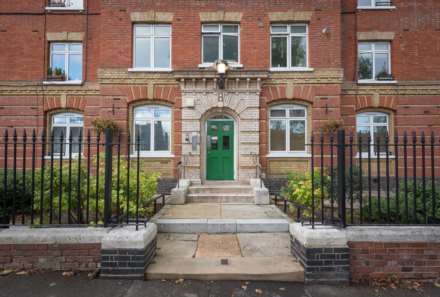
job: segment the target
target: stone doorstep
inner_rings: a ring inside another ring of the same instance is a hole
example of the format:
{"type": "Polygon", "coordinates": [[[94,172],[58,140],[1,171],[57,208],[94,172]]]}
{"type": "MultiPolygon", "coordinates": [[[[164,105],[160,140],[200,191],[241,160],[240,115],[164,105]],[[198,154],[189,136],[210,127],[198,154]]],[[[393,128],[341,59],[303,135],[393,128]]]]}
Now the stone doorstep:
{"type": "Polygon", "coordinates": [[[288,232],[289,228],[289,222],[285,219],[155,219],[154,222],[157,226],[159,232],[168,233],[208,233],[212,234],[221,233],[257,233],[261,232],[265,233],[288,232]]]}

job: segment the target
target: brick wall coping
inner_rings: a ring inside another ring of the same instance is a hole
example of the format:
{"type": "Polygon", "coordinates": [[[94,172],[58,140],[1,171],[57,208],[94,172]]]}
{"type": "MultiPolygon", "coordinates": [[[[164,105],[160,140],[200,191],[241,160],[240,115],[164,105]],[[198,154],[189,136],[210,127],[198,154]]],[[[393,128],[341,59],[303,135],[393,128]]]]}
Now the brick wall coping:
{"type": "Polygon", "coordinates": [[[96,243],[100,243],[104,236],[109,233],[110,229],[108,228],[41,228],[19,227],[12,227],[9,229],[3,229],[0,233],[0,244],[75,244],[96,243]]]}
{"type": "Polygon", "coordinates": [[[339,247],[348,247],[347,242],[440,242],[440,227],[436,226],[358,226],[348,227],[344,229],[327,226],[316,226],[313,230],[310,225],[302,225],[299,223],[292,223],[289,229],[292,236],[302,244],[305,248],[324,247],[334,248],[339,247]]]}
{"type": "Polygon", "coordinates": [[[156,238],[157,232],[157,228],[156,224],[152,223],[148,223],[146,227],[140,226],[138,231],[136,231],[134,226],[123,227],[112,229],[102,240],[102,249],[105,250],[133,249],[144,249],[156,238]]]}

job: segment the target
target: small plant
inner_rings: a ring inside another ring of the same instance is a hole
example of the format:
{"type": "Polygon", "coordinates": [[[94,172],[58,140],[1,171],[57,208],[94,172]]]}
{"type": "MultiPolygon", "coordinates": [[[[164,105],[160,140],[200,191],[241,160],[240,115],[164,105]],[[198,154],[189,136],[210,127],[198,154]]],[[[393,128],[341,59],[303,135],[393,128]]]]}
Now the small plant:
{"type": "Polygon", "coordinates": [[[53,80],[65,80],[65,71],[61,68],[57,67],[53,68],[49,67],[47,73],[48,79],[53,80]]]}
{"type": "Polygon", "coordinates": [[[394,80],[394,77],[384,69],[385,70],[383,70],[377,74],[376,79],[379,80],[394,80]]]}
{"type": "Polygon", "coordinates": [[[115,121],[109,119],[97,118],[99,119],[95,119],[92,123],[93,127],[97,130],[98,133],[104,133],[106,129],[108,129],[112,130],[114,134],[118,132],[119,130],[119,128],[115,121]]]}
{"type": "Polygon", "coordinates": [[[337,130],[343,126],[343,120],[329,120],[321,128],[323,133],[330,134],[334,134],[337,130]]]}

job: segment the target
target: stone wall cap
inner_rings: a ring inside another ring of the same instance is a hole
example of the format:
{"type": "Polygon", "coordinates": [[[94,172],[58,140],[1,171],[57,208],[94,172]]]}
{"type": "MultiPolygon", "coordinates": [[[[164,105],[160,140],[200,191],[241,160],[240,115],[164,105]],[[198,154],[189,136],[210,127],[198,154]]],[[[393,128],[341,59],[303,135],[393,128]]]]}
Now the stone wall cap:
{"type": "Polygon", "coordinates": [[[146,248],[156,237],[157,233],[157,228],[156,224],[152,223],[148,223],[145,227],[140,225],[137,231],[135,226],[129,226],[114,228],[103,237],[102,242],[102,250],[115,249],[137,249],[141,250],[146,248]]]}
{"type": "Polygon", "coordinates": [[[303,225],[300,223],[294,223],[290,225],[289,230],[292,236],[301,243],[304,247],[309,248],[318,248],[322,247],[337,248],[343,248],[347,247],[347,242],[345,230],[336,228],[331,226],[324,226],[320,225],[315,227],[314,229],[309,225],[303,225]]]}
{"type": "Polygon", "coordinates": [[[86,228],[41,228],[19,227],[10,227],[12,228],[0,231],[0,244],[75,244],[96,243],[100,243],[103,237],[109,232],[110,228],[92,228],[94,227],[86,228]]]}

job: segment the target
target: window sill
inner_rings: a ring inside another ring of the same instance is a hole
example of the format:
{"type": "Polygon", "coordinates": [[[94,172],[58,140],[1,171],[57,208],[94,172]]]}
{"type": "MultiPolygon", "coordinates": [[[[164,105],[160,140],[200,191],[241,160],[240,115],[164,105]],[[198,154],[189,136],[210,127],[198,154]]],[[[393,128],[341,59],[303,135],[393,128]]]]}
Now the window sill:
{"type": "Polygon", "coordinates": [[[368,6],[358,6],[357,9],[360,10],[392,10],[396,9],[396,6],[378,6],[374,7],[368,6]]]}
{"type": "Polygon", "coordinates": [[[270,68],[270,71],[273,72],[313,72],[314,70],[314,68],[304,67],[296,67],[292,68],[270,68]]]}
{"type": "MultiPolygon", "coordinates": [[[[368,159],[368,153],[362,153],[361,156],[358,152],[354,157],[354,158],[361,159],[363,160],[368,159]]],[[[380,160],[386,160],[387,157],[386,154],[380,154],[379,157],[380,160]]],[[[371,153],[370,158],[372,160],[377,160],[378,156],[375,154],[371,153]]],[[[391,152],[388,156],[389,159],[395,159],[395,155],[392,155],[391,152]]]]}
{"type": "Polygon", "coordinates": [[[307,158],[311,157],[311,154],[307,152],[271,152],[265,157],[272,158],[307,158]]]}
{"type": "MultiPolygon", "coordinates": [[[[175,157],[175,155],[169,152],[159,153],[160,152],[150,153],[144,152],[140,152],[139,157],[142,158],[171,158],[175,157]]],[[[137,158],[138,156],[137,152],[130,154],[130,158],[133,159],[137,158]]]]}
{"type": "Polygon", "coordinates": [[[158,68],[160,69],[150,68],[128,68],[128,72],[172,72],[172,69],[167,69],[169,68],[164,69],[158,68]]]}
{"type": "Polygon", "coordinates": [[[79,11],[77,12],[85,10],[84,9],[83,7],[75,7],[71,8],[67,7],[56,7],[46,6],[45,9],[47,11],[79,11]]]}
{"type": "Polygon", "coordinates": [[[72,80],[70,81],[43,81],[43,85],[82,85],[83,83],[83,81],[76,80],[72,80]]]}
{"type": "MultiPolygon", "coordinates": [[[[214,64],[215,63],[203,63],[198,65],[198,68],[203,69],[209,68],[213,68],[214,64]]],[[[240,69],[244,67],[243,64],[235,63],[228,63],[228,66],[233,69],[240,69]]]]}
{"type": "Polygon", "coordinates": [[[370,80],[358,80],[358,84],[372,85],[377,84],[396,84],[399,82],[395,80],[386,81],[370,80]]]}
{"type": "MultiPolygon", "coordinates": [[[[55,161],[59,161],[60,159],[60,155],[58,154],[54,154],[53,157],[54,162],[55,161]]],[[[72,153],[72,160],[77,159],[80,155],[77,153],[72,153]]],[[[62,155],[62,159],[63,161],[67,161],[69,160],[69,156],[68,154],[66,155],[62,155]]],[[[52,157],[51,155],[47,155],[43,157],[46,160],[50,160],[52,157]]],[[[81,159],[84,159],[85,157],[85,156],[81,154],[81,159]]]]}

